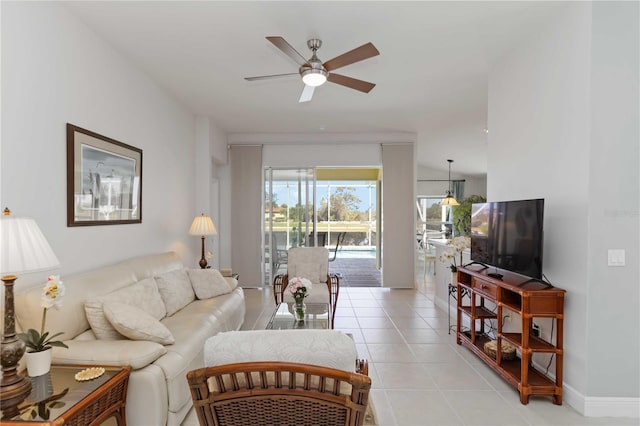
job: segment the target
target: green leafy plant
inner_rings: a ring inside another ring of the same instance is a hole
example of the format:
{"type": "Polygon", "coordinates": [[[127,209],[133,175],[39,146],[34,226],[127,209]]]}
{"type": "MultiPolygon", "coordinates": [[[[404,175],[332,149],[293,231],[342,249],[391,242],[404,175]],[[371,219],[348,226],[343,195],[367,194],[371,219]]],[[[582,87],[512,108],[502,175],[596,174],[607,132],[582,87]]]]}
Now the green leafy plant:
{"type": "Polygon", "coordinates": [[[39,331],[30,328],[26,333],[19,333],[18,337],[25,342],[28,352],[42,352],[54,346],[68,348],[66,344],[61,341],[52,339],[63,334],[63,331],[52,335],[48,332],[45,332],[46,315],[49,308],[54,307],[57,309],[61,306],[65,288],[59,278],[59,276],[49,276],[47,283],[43,289],[43,293],[41,297],[41,305],[43,308],[43,313],[40,333],[39,331]]]}
{"type": "Polygon", "coordinates": [[[471,214],[472,204],[486,202],[486,198],[479,195],[471,195],[460,202],[458,206],[453,207],[453,221],[457,234],[461,236],[468,236],[471,232],[471,214]]]}

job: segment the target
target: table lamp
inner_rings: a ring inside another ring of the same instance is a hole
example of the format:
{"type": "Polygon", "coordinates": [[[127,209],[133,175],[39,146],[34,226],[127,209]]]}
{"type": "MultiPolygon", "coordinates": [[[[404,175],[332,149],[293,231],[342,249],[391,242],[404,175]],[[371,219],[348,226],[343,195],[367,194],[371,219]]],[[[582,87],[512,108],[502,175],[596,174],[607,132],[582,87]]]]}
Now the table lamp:
{"type": "Polygon", "coordinates": [[[201,235],[201,248],[202,252],[201,257],[199,264],[202,269],[205,269],[207,266],[207,261],[205,255],[205,236],[210,235],[216,235],[217,233],[215,226],[211,218],[207,215],[201,214],[200,216],[196,216],[193,221],[190,228],[189,233],[191,235],[201,235]]]}
{"type": "Polygon", "coordinates": [[[17,366],[25,351],[25,343],[17,337],[15,329],[15,318],[13,285],[17,278],[16,274],[42,271],[59,267],[59,262],[35,221],[31,218],[11,216],[10,210],[6,208],[0,218],[0,272],[5,288],[5,299],[4,330],[0,352],[0,363],[2,367],[3,376],[0,385],[0,402],[3,412],[3,418],[12,418],[18,414],[17,406],[29,395],[31,388],[31,381],[17,374],[17,366]]]}

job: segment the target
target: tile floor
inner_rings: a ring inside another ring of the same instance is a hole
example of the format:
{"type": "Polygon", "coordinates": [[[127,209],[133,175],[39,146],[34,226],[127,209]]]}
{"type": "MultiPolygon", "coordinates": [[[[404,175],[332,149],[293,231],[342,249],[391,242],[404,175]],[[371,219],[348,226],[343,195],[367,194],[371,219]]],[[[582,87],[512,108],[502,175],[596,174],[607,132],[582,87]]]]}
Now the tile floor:
{"type": "MultiPolygon", "coordinates": [[[[438,425],[637,425],[640,420],[625,418],[584,418],[568,405],[556,406],[547,398],[532,398],[528,405],[520,405],[518,393],[465,348],[455,344],[455,334],[448,334],[447,314],[435,306],[433,298],[433,276],[427,275],[426,281],[413,290],[395,290],[376,288],[341,288],[335,322],[335,328],[351,333],[355,340],[360,357],[369,359],[369,373],[372,379],[372,397],[380,426],[438,425]]],[[[274,306],[271,290],[245,289],[247,313],[243,329],[263,329],[268,321],[274,306]]],[[[182,426],[198,425],[195,415],[191,411],[182,426]]]]}

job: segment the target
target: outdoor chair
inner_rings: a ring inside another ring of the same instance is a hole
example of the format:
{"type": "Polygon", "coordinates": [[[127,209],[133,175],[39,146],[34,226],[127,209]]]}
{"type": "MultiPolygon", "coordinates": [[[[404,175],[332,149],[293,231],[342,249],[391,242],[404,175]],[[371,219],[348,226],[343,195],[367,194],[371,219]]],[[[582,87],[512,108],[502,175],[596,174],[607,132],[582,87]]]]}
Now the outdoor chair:
{"type": "Polygon", "coordinates": [[[339,290],[339,279],[337,275],[328,273],[328,250],[324,247],[298,247],[289,249],[288,256],[287,273],[274,276],[273,291],[276,304],[284,302],[295,302],[293,295],[287,289],[290,278],[297,277],[309,279],[312,285],[311,290],[305,299],[305,303],[328,303],[330,309],[332,313],[330,326],[333,327],[339,290]]]}
{"type": "Polygon", "coordinates": [[[223,332],[205,341],[204,354],[205,367],[187,372],[187,378],[195,410],[201,426],[262,425],[340,425],[344,426],[375,425],[374,409],[369,402],[370,381],[366,360],[357,360],[357,352],[352,338],[342,332],[331,330],[257,330],[251,331],[223,332]]]}
{"type": "Polygon", "coordinates": [[[329,258],[329,262],[331,262],[335,261],[339,249],[342,245],[345,237],[346,236],[346,232],[339,232],[336,241],[336,245],[334,249],[329,249],[330,255],[332,252],[333,256],[329,258]]]}
{"type": "Polygon", "coordinates": [[[276,233],[272,233],[271,238],[271,249],[270,253],[271,259],[271,266],[273,274],[277,274],[278,271],[281,265],[287,264],[288,258],[288,253],[286,248],[286,244],[280,245],[278,243],[278,238],[276,233]]]}

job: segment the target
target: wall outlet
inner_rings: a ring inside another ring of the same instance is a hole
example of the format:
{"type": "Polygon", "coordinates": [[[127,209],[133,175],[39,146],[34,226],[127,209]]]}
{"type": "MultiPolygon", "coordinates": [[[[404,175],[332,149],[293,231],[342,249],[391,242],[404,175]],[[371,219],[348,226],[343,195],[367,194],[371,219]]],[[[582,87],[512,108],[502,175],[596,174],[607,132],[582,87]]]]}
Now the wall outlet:
{"type": "Polygon", "coordinates": [[[540,337],[541,333],[541,331],[539,325],[535,324],[532,325],[531,335],[535,337],[540,337]]]}
{"type": "Polygon", "coordinates": [[[608,266],[626,266],[625,255],[625,249],[608,249],[608,266]]]}

